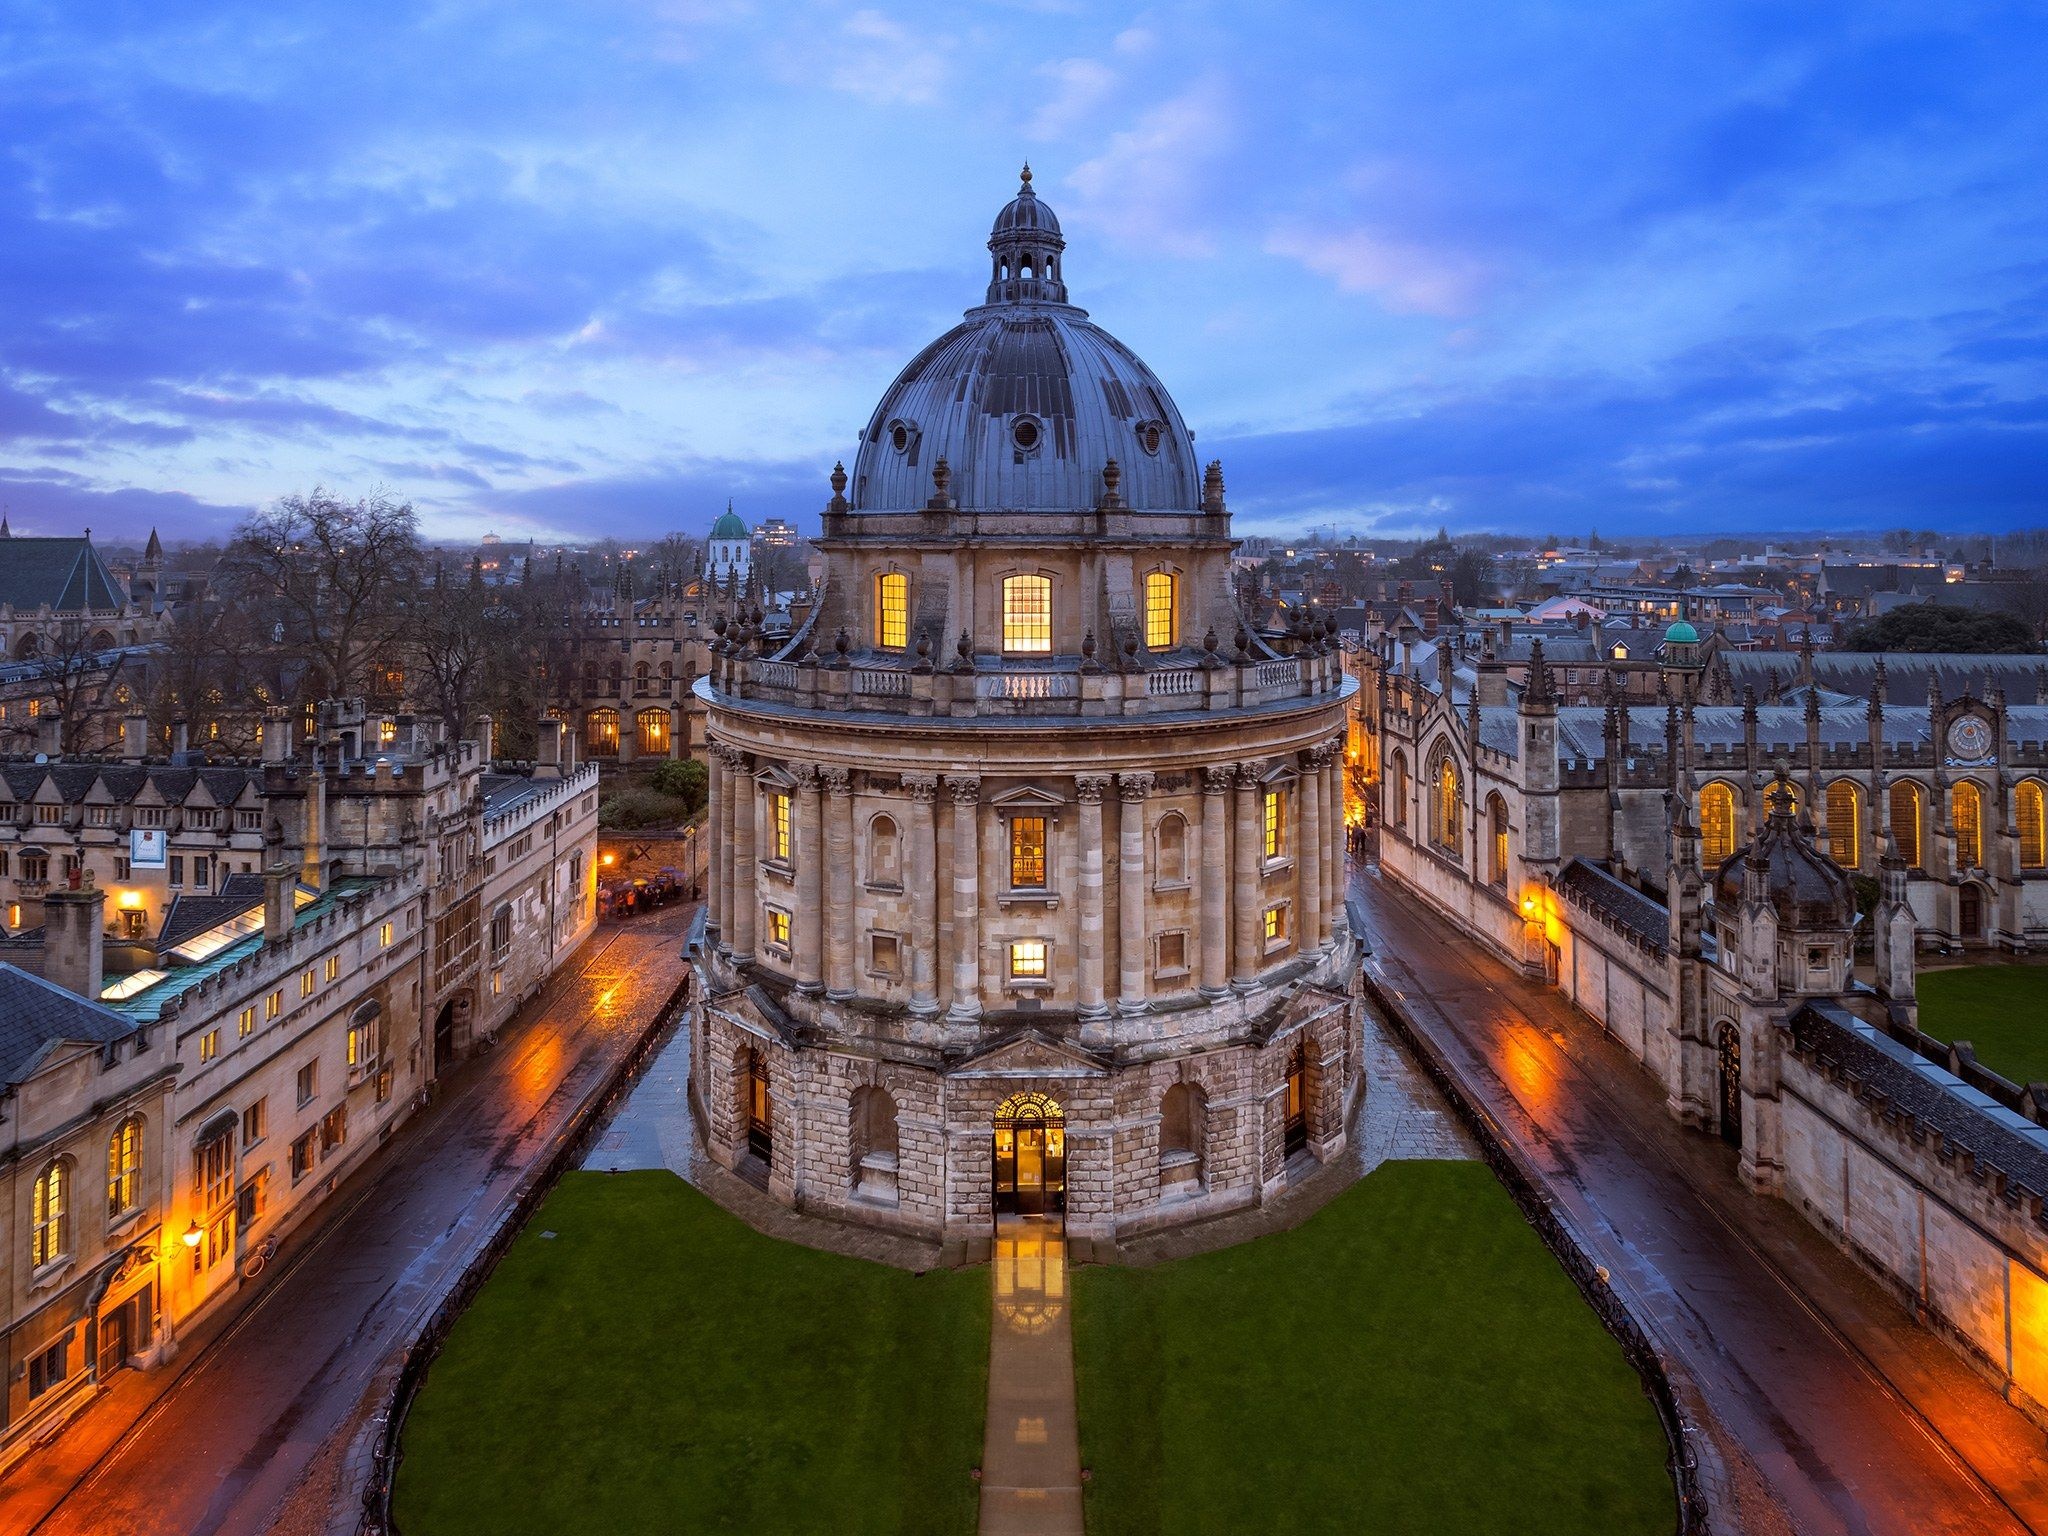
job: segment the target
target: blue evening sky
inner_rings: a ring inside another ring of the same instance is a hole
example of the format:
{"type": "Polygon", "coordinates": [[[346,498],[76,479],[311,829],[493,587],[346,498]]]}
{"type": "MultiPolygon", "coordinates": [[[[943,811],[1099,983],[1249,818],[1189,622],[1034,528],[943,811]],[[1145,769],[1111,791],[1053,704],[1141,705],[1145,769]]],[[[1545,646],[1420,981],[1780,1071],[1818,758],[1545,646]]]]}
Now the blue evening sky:
{"type": "Polygon", "coordinates": [[[724,502],[813,524],[827,476],[899,366],[981,295],[987,227],[1025,157],[1066,228],[1072,296],[1152,363],[1227,476],[1240,529],[1635,531],[1913,526],[2004,528],[2048,519],[2048,14],[2032,4],[1765,3],[1031,4],[874,5],[706,0],[267,0],[263,3],[12,0],[0,9],[0,496],[19,531],[215,533],[256,502],[317,483],[410,496],[437,534],[636,535],[702,530],[724,502]]]}

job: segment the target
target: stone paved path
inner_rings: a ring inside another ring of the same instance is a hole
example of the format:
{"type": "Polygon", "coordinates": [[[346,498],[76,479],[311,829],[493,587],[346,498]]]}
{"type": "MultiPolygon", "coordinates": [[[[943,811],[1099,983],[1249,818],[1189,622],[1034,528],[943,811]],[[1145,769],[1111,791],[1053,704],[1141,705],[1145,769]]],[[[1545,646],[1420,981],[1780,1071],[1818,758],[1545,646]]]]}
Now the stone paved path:
{"type": "Polygon", "coordinates": [[[1005,1218],[997,1233],[992,1264],[994,1290],[988,1400],[979,1519],[981,1536],[1082,1536],[1083,1513],[1066,1245],[1058,1222],[1041,1218],[1005,1218]]]}

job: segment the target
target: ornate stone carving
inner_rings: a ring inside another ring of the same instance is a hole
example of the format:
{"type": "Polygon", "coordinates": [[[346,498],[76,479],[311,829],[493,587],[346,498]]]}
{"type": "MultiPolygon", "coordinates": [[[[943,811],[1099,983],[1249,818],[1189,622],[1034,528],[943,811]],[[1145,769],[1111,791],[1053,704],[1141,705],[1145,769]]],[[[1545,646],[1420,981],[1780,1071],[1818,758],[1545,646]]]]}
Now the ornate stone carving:
{"type": "Polygon", "coordinates": [[[977,777],[949,776],[946,782],[955,805],[971,805],[977,803],[980,795],[980,781],[977,777]]]}
{"type": "Polygon", "coordinates": [[[1202,769],[1202,785],[1204,793],[1210,795],[1221,795],[1228,792],[1235,774],[1235,769],[1231,766],[1212,766],[1202,769]]]}
{"type": "Polygon", "coordinates": [[[849,796],[852,791],[852,770],[842,766],[834,765],[823,767],[820,772],[825,790],[835,797],[849,796]]]}
{"type": "Polygon", "coordinates": [[[1120,799],[1128,804],[1142,801],[1151,793],[1155,777],[1149,773],[1131,773],[1118,775],[1118,790],[1120,799]]]}
{"type": "Polygon", "coordinates": [[[1099,804],[1110,781],[1107,776],[1077,776],[1074,781],[1077,801],[1086,804],[1099,804]]]}
{"type": "Polygon", "coordinates": [[[936,800],[939,781],[937,775],[902,775],[901,780],[903,788],[918,802],[929,804],[936,800]]]}

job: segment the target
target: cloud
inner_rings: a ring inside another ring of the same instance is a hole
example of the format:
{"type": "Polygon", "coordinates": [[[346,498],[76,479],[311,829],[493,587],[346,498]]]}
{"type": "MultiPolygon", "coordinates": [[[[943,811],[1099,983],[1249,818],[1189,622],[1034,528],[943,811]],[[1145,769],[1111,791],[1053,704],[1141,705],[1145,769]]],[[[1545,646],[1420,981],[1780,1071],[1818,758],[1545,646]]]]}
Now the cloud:
{"type": "Polygon", "coordinates": [[[1110,136],[1099,153],[1077,165],[1066,180],[1080,195],[1080,212],[1119,242],[1185,257],[1207,256],[1217,248],[1213,217],[1219,202],[1211,162],[1231,140],[1232,113],[1227,89],[1219,76],[1211,76],[1143,112],[1131,127],[1110,136]]]}
{"type": "Polygon", "coordinates": [[[1457,317],[1471,313],[1485,276],[1483,266],[1470,258],[1426,250],[1364,230],[1316,231],[1296,225],[1279,228],[1265,241],[1266,252],[1298,261],[1312,271],[1332,279],[1341,293],[1375,293],[1392,312],[1457,317]]]}
{"type": "Polygon", "coordinates": [[[873,104],[885,106],[928,106],[939,101],[950,80],[949,45],[945,36],[913,28],[878,10],[865,9],[854,12],[840,25],[825,78],[834,89],[873,104]]]}

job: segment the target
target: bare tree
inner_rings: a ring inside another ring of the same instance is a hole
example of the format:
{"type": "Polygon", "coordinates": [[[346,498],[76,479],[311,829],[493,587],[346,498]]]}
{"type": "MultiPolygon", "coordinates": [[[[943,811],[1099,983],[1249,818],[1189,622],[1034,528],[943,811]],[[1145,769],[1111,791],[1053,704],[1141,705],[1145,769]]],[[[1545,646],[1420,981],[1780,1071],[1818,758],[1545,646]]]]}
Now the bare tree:
{"type": "Polygon", "coordinates": [[[467,576],[451,581],[438,563],[432,583],[410,606],[407,649],[424,684],[415,693],[438,713],[453,737],[465,734],[484,693],[493,661],[512,638],[514,616],[483,582],[479,561],[473,557],[467,576]]]}
{"type": "Polygon", "coordinates": [[[290,701],[292,677],[306,665],[288,655],[284,645],[273,639],[276,621],[251,604],[220,602],[210,598],[182,605],[173,613],[152,668],[147,711],[155,738],[165,740],[173,720],[185,719],[195,742],[208,743],[235,755],[251,755],[258,745],[258,728],[265,706],[290,701]]]}
{"type": "Polygon", "coordinates": [[[225,561],[227,575],[242,594],[276,610],[283,628],[282,642],[320,667],[328,693],[346,697],[371,691],[373,671],[397,655],[406,636],[409,597],[415,596],[423,560],[414,508],[379,493],[350,503],[317,488],[309,495],[290,495],[246,520],[238,529],[225,561]]]}
{"type": "Polygon", "coordinates": [[[57,750],[64,755],[100,750],[118,731],[108,718],[121,709],[141,680],[129,667],[130,656],[93,643],[104,636],[81,619],[65,619],[54,631],[46,633],[33,656],[15,665],[25,673],[9,687],[10,702],[20,701],[23,707],[9,710],[0,735],[7,749],[33,748],[42,744],[50,721],[55,720],[57,750]]]}

